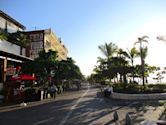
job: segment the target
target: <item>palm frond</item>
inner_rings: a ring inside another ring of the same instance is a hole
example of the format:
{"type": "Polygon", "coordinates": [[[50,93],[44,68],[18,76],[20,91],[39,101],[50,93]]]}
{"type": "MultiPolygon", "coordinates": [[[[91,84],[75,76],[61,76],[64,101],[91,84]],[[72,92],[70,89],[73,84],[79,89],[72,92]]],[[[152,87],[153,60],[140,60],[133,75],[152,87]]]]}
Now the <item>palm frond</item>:
{"type": "Polygon", "coordinates": [[[149,36],[145,36],[147,35],[140,37],[143,39],[149,38],[149,36]]]}
{"type": "Polygon", "coordinates": [[[115,52],[115,51],[117,48],[117,46],[111,42],[108,44],[106,43],[103,45],[98,46],[98,47],[104,55],[108,58],[112,57],[112,56],[115,52]]]}
{"type": "Polygon", "coordinates": [[[144,59],[147,57],[148,53],[148,49],[149,48],[146,47],[142,48],[142,54],[144,59]]]}
{"type": "Polygon", "coordinates": [[[135,45],[141,42],[139,41],[137,41],[133,44],[135,45]]]}

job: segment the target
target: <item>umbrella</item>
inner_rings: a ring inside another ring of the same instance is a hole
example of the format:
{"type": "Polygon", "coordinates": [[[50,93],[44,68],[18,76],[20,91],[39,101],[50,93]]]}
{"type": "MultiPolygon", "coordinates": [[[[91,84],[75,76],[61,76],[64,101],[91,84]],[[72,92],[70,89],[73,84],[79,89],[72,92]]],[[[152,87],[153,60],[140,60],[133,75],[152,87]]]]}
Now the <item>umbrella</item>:
{"type": "Polygon", "coordinates": [[[38,78],[28,75],[24,74],[19,76],[13,77],[9,80],[15,81],[16,80],[29,81],[36,80],[38,78]]]}

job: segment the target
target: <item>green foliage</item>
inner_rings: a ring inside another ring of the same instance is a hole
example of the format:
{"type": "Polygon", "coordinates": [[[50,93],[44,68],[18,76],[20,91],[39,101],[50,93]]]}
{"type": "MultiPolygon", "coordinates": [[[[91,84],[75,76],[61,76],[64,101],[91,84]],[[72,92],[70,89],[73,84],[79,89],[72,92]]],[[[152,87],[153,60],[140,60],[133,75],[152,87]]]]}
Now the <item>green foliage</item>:
{"type": "MultiPolygon", "coordinates": [[[[30,74],[35,73],[41,85],[45,84],[50,84],[48,83],[53,82],[59,85],[60,84],[62,84],[64,80],[81,79],[83,79],[83,76],[79,68],[72,59],[73,58],[67,58],[67,60],[58,61],[57,58],[57,52],[50,50],[47,52],[44,51],[44,50],[39,53],[39,57],[33,61],[29,61],[24,63],[23,65],[22,72],[28,74],[30,74]],[[54,78],[51,82],[49,79],[50,77],[54,78]]],[[[47,85],[43,85],[45,86],[47,85]]]]}
{"type": "Polygon", "coordinates": [[[28,36],[26,36],[23,32],[19,31],[15,32],[17,33],[8,33],[7,36],[7,40],[11,42],[12,43],[22,46],[26,47],[30,45],[30,38],[29,40],[28,36]]]}
{"type": "Polygon", "coordinates": [[[108,80],[114,79],[114,82],[126,83],[130,80],[130,83],[135,81],[135,77],[140,78],[142,78],[144,87],[145,79],[148,83],[147,78],[151,72],[152,73],[153,73],[158,70],[158,67],[154,66],[150,66],[147,64],[145,64],[145,59],[147,56],[148,48],[144,46],[143,47],[143,43],[148,43],[148,41],[146,40],[148,37],[149,36],[145,36],[138,38],[138,41],[134,43],[140,45],[138,50],[134,47],[130,50],[127,52],[122,49],[117,47],[114,43],[106,43],[98,47],[105,56],[107,58],[104,58],[98,57],[97,63],[99,64],[94,68],[93,73],[89,78],[89,80],[97,82],[99,82],[99,83],[108,79],[110,79],[108,80]],[[134,63],[134,59],[140,56],[141,60],[141,64],[135,66],[134,63]],[[128,62],[130,61],[131,63],[128,62]],[[132,81],[131,79],[132,76],[132,81]]]}
{"type": "Polygon", "coordinates": [[[166,84],[149,84],[148,86],[149,88],[158,89],[165,89],[166,91],[166,84]]]}
{"type": "Polygon", "coordinates": [[[30,88],[26,90],[25,91],[25,97],[26,101],[25,99],[26,102],[32,101],[35,101],[40,100],[40,92],[39,88],[35,87],[31,88],[30,88]]]}
{"type": "Polygon", "coordinates": [[[58,79],[57,81],[59,82],[63,80],[67,80],[78,79],[83,79],[83,76],[79,68],[74,62],[72,58],[67,58],[67,60],[63,60],[58,62],[56,66],[57,70],[55,72],[55,78],[59,78],[58,79]]]}
{"type": "Polygon", "coordinates": [[[147,43],[149,42],[145,39],[150,38],[147,36],[141,36],[143,37],[139,37],[137,42],[135,42],[135,44],[139,44],[140,45],[139,49],[139,53],[141,61],[141,73],[143,84],[144,87],[145,85],[144,76],[145,78],[144,73],[145,69],[144,68],[145,63],[145,59],[147,55],[147,49],[148,51],[147,47],[143,47],[142,43],[143,45],[143,43],[147,43]]]}
{"type": "Polygon", "coordinates": [[[164,84],[154,84],[146,85],[145,88],[141,85],[135,84],[126,84],[128,85],[120,84],[113,84],[113,88],[114,92],[125,93],[135,94],[144,93],[162,93],[166,92],[166,85],[164,84]]]}
{"type": "Polygon", "coordinates": [[[119,84],[114,84],[113,87],[114,92],[125,93],[139,93],[141,89],[141,86],[140,86],[136,84],[128,84],[126,85],[121,83],[119,84]]]}
{"type": "Polygon", "coordinates": [[[103,45],[98,46],[98,47],[104,55],[104,56],[108,57],[106,58],[108,59],[113,56],[114,52],[115,53],[117,49],[117,47],[114,43],[110,42],[111,43],[106,43],[103,45]]]}
{"type": "Polygon", "coordinates": [[[1,29],[0,30],[0,40],[7,40],[7,32],[5,30],[1,29]]]}

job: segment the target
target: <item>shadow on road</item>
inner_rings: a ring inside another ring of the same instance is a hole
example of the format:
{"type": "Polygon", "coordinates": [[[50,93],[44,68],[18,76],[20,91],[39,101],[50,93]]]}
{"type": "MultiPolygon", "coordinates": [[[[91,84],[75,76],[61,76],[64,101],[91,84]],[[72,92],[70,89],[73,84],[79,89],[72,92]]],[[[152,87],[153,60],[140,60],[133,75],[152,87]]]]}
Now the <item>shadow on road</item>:
{"type": "Polygon", "coordinates": [[[73,113],[72,117],[70,117],[68,122],[67,123],[74,125],[94,125],[98,124],[99,125],[105,123],[103,124],[107,125],[111,124],[115,122],[113,119],[113,113],[116,111],[118,111],[121,117],[121,118],[119,121],[120,124],[123,125],[125,124],[125,117],[128,112],[131,117],[134,124],[135,123],[139,123],[142,121],[146,120],[147,116],[145,118],[145,115],[149,115],[149,117],[156,114],[153,114],[153,112],[155,112],[160,105],[160,104],[159,100],[141,100],[139,101],[117,100],[103,97],[102,93],[100,92],[99,91],[96,95],[90,94],[84,97],[84,99],[73,113]]]}
{"type": "Polygon", "coordinates": [[[3,125],[8,125],[12,124],[19,125],[56,125],[54,124],[58,125],[59,121],[66,115],[66,111],[67,113],[70,106],[71,107],[75,102],[78,98],[73,98],[75,99],[67,99],[57,100],[57,101],[44,104],[38,105],[40,106],[29,107],[22,109],[12,111],[2,112],[0,114],[0,124],[3,125]]]}
{"type": "MultiPolygon", "coordinates": [[[[118,111],[122,118],[123,117],[120,121],[121,125],[125,124],[124,123],[125,114],[128,113],[131,115],[135,123],[145,120],[144,115],[144,114],[148,112],[149,110],[150,109],[155,111],[158,106],[160,105],[158,101],[133,101],[115,100],[108,98],[104,98],[101,92],[99,92],[99,89],[94,87],[90,89],[88,93],[82,99],[74,109],[73,112],[72,112],[64,125],[108,125],[114,123],[113,116],[114,111],[118,111]]],[[[0,121],[1,125],[7,125],[11,124],[20,125],[59,125],[59,124],[64,118],[69,111],[71,111],[71,107],[76,103],[79,98],[80,100],[80,96],[76,96],[78,97],[68,98],[62,98],[53,102],[47,103],[32,107],[28,107],[23,109],[13,111],[3,112],[0,113],[0,121]]],[[[79,93],[75,93],[76,95],[79,93]]]]}

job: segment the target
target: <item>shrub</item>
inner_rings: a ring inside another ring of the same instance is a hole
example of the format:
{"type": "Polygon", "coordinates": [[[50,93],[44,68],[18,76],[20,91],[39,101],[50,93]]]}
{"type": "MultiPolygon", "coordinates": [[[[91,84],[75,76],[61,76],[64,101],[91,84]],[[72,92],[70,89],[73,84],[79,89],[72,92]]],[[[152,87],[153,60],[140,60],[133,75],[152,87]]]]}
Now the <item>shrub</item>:
{"type": "Polygon", "coordinates": [[[141,85],[136,84],[132,83],[133,84],[114,84],[113,86],[113,90],[114,92],[127,93],[133,94],[136,93],[134,94],[143,93],[162,93],[166,92],[166,85],[164,84],[153,84],[147,85],[144,87],[141,85]]]}

